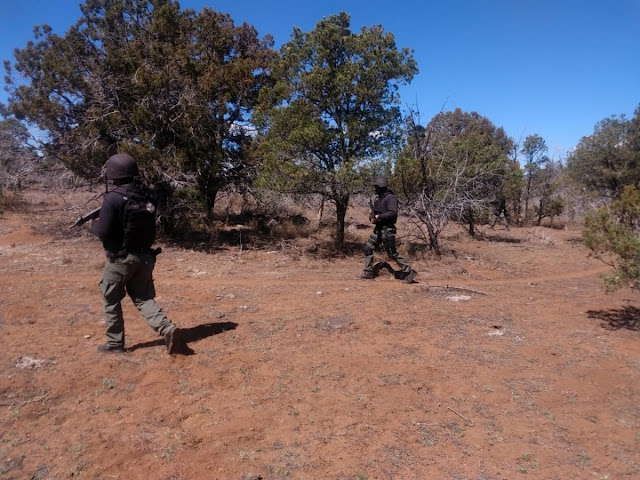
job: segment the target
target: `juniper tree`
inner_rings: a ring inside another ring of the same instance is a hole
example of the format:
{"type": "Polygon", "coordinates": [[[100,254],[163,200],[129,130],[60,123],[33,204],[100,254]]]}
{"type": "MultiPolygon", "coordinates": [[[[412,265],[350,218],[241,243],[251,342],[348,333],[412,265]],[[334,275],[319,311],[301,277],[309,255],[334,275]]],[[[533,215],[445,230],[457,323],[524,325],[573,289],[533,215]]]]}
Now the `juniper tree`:
{"type": "Polygon", "coordinates": [[[413,117],[409,118],[408,144],[396,163],[393,180],[401,185],[401,191],[407,200],[414,218],[427,228],[429,243],[436,253],[440,254],[439,236],[450,220],[456,220],[466,224],[473,235],[478,214],[501,196],[511,196],[520,178],[520,171],[507,156],[513,147],[512,141],[501,128],[494,126],[491,121],[475,112],[470,113],[457,109],[451,112],[440,112],[423,128],[413,117]]]}
{"type": "Polygon", "coordinates": [[[605,276],[605,284],[608,290],[616,289],[624,285],[630,285],[636,289],[640,288],[640,106],[637,106],[632,119],[628,120],[623,116],[614,116],[603,120],[596,125],[593,134],[583,138],[568,159],[568,168],[574,180],[599,200],[599,206],[586,214],[583,235],[586,246],[599,258],[614,267],[612,273],[605,276]]]}
{"type": "Polygon", "coordinates": [[[10,97],[4,113],[37,126],[49,135],[43,152],[61,159],[74,171],[86,177],[96,176],[110,154],[123,151],[135,155],[148,181],[157,185],[165,204],[176,189],[187,190],[209,212],[213,210],[217,192],[243,172],[246,148],[250,140],[246,124],[260,89],[268,79],[267,68],[272,58],[272,37],[259,38],[256,29],[246,24],[236,26],[230,16],[205,8],[200,12],[182,10],[176,0],[87,0],[80,8],[83,16],[61,37],[45,25],[36,27],[34,40],[15,52],[15,64],[5,61],[10,97]]]}
{"type": "Polygon", "coordinates": [[[351,31],[349,14],[341,13],[322,19],[309,33],[294,27],[291,40],[281,47],[279,57],[271,67],[275,85],[261,91],[261,105],[253,119],[259,128],[264,167],[262,182],[270,187],[289,192],[320,195],[333,203],[336,209],[336,246],[342,247],[344,240],[345,217],[360,161],[382,156],[398,143],[400,115],[397,87],[401,83],[410,81],[418,70],[410,49],[397,49],[393,34],[384,32],[382,26],[363,27],[359,33],[351,31]]]}

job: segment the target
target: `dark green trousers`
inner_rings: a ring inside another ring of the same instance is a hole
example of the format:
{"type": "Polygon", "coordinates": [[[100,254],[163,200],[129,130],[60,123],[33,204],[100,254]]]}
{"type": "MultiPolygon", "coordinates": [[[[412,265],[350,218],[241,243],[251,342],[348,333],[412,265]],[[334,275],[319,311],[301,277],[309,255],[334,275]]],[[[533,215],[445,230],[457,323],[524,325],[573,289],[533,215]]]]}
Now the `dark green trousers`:
{"type": "Polygon", "coordinates": [[[396,249],[396,229],[393,227],[376,227],[366,243],[364,247],[365,260],[364,269],[364,273],[371,273],[374,265],[374,253],[378,246],[383,245],[387,254],[390,259],[394,260],[404,273],[411,273],[411,267],[407,260],[398,253],[396,249]]]}
{"type": "Polygon", "coordinates": [[[99,286],[103,297],[104,311],[104,317],[107,328],[107,345],[124,347],[125,337],[125,330],[121,302],[127,293],[137,308],[151,327],[160,335],[164,335],[175,327],[155,301],[155,290],[152,275],[155,264],[155,254],[149,252],[138,254],[129,254],[124,258],[120,259],[108,260],[105,266],[99,286]]]}

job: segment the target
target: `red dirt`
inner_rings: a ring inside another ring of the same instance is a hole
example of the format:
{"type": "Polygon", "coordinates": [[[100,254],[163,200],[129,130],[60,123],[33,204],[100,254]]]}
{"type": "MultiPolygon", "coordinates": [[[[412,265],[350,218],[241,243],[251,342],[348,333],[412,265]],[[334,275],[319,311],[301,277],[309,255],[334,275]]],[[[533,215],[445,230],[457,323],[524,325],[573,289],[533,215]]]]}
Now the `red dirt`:
{"type": "MultiPolygon", "coordinates": [[[[73,233],[67,227],[81,211],[64,206],[91,194],[59,196],[29,191],[21,210],[4,212],[1,222],[1,326],[0,349],[1,478],[42,480],[71,478],[108,480],[305,479],[636,479],[640,472],[639,302],[637,292],[627,289],[605,295],[599,275],[609,269],[581,247],[579,229],[514,228],[510,231],[482,229],[485,241],[472,240],[452,226],[443,241],[453,251],[441,260],[419,256],[409,257],[419,274],[416,284],[405,285],[384,272],[374,281],[359,280],[362,257],[323,258],[322,248],[312,253],[294,242],[276,243],[272,250],[227,245],[212,254],[163,244],[155,275],[158,303],[185,332],[195,356],[171,357],[128,299],[124,302],[128,352],[122,355],[99,354],[95,348],[104,341],[101,298],[97,286],[104,260],[100,243],[89,235],[86,226],[73,233]]],[[[369,230],[349,229],[350,241],[365,241],[369,230]]]]}

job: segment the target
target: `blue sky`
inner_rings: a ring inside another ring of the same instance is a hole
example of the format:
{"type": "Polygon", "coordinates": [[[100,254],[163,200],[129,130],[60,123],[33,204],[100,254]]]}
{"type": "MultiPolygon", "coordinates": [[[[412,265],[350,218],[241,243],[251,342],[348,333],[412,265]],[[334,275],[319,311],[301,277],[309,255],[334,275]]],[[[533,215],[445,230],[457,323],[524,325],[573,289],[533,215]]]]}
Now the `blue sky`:
{"type": "MultiPolygon", "coordinates": [[[[379,24],[395,35],[397,46],[412,48],[420,71],[411,84],[401,88],[402,105],[418,109],[423,125],[444,107],[446,111],[459,108],[486,116],[517,140],[533,134],[540,134],[548,144],[550,156],[560,160],[586,135],[592,134],[596,123],[610,116],[624,114],[630,118],[640,103],[640,0],[315,0],[219,0],[182,0],[181,6],[199,11],[205,6],[230,14],[237,24],[246,22],[256,27],[260,35],[273,34],[277,47],[289,40],[293,25],[308,31],[323,17],[343,11],[352,14],[352,30],[379,24]]],[[[61,36],[80,17],[79,0],[0,0],[0,59],[13,59],[13,49],[25,47],[35,25],[47,23],[61,36]]],[[[1,90],[0,101],[6,100],[6,93],[1,90]]]]}

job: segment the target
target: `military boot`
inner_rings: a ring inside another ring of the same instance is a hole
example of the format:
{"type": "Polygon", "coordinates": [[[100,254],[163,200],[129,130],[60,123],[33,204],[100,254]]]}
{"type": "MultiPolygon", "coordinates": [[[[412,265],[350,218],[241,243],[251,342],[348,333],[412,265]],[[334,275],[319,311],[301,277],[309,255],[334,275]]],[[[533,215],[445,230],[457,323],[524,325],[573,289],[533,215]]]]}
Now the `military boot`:
{"type": "Polygon", "coordinates": [[[187,344],[184,338],[181,330],[176,327],[164,335],[165,344],[167,349],[167,352],[171,355],[175,354],[188,355],[192,355],[194,352],[187,344]]]}
{"type": "Polygon", "coordinates": [[[406,284],[410,284],[413,283],[414,280],[417,274],[418,273],[414,270],[411,270],[405,277],[402,281],[406,284]]]}
{"type": "Polygon", "coordinates": [[[111,345],[107,343],[104,344],[97,347],[97,351],[103,353],[123,353],[124,351],[124,347],[120,345],[111,345]]]}
{"type": "Polygon", "coordinates": [[[182,338],[180,330],[176,327],[164,335],[164,339],[168,354],[173,354],[182,353],[184,350],[184,341],[182,338]]]}

